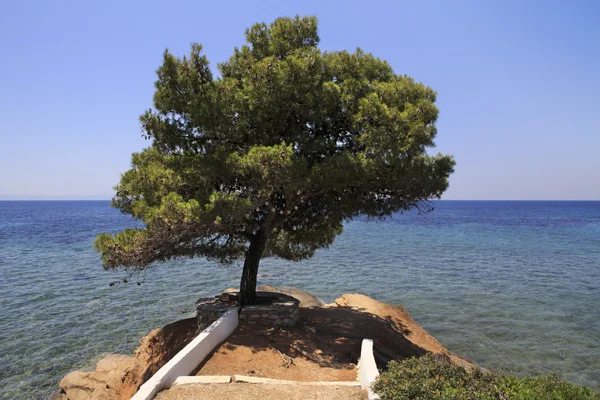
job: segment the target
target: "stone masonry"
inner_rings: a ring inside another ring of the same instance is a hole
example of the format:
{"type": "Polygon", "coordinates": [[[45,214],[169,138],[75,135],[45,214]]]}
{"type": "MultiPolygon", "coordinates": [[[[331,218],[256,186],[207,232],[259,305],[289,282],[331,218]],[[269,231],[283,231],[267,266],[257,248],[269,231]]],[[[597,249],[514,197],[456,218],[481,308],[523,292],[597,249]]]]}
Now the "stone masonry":
{"type": "MultiPolygon", "coordinates": [[[[257,292],[258,305],[246,306],[239,311],[240,325],[287,326],[285,327],[294,326],[299,320],[299,300],[285,294],[272,292],[257,292]]],[[[232,293],[224,293],[215,297],[201,299],[196,302],[198,325],[200,330],[205,329],[227,311],[233,307],[236,307],[238,302],[238,292],[232,293]]]]}

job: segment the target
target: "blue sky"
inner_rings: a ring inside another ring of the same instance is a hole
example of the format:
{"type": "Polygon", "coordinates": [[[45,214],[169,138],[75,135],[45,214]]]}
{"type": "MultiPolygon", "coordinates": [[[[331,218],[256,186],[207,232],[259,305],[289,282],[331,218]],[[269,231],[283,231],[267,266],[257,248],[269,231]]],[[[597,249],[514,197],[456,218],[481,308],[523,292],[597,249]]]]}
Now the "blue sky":
{"type": "Polygon", "coordinates": [[[440,113],[436,151],[454,154],[458,163],[444,199],[600,199],[600,1],[498,1],[252,1],[205,2],[101,1],[3,1],[0,17],[0,41],[3,53],[0,64],[0,199],[110,198],[121,173],[129,168],[130,154],[150,145],[141,138],[138,116],[151,105],[155,72],[166,46],[176,55],[187,54],[191,42],[201,42],[213,66],[229,57],[234,46],[243,44],[243,30],[257,21],[269,22],[278,16],[315,15],[320,19],[321,49],[333,50],[361,48],[389,62],[397,73],[408,74],[437,90],[440,113]]]}

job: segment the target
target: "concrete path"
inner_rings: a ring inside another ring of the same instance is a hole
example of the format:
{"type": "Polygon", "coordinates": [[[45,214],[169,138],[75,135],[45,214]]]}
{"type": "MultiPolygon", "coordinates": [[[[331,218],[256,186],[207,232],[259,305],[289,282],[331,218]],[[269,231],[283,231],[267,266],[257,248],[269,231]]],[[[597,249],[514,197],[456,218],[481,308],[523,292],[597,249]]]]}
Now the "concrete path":
{"type": "Polygon", "coordinates": [[[227,384],[193,384],[179,385],[159,393],[155,399],[160,400],[195,400],[199,399],[222,400],[248,400],[252,399],[269,400],[305,400],[309,399],[326,400],[367,400],[367,392],[356,386],[311,385],[267,384],[235,383],[227,384]]]}

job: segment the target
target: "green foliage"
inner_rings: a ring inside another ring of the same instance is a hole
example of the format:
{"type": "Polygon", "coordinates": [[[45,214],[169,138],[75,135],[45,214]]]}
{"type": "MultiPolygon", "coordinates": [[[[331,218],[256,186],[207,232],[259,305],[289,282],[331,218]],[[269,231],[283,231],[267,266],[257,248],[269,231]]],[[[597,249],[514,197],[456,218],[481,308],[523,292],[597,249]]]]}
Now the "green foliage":
{"type": "Polygon", "coordinates": [[[420,358],[412,358],[405,360],[400,363],[393,361],[389,363],[387,371],[381,374],[373,386],[373,390],[380,395],[382,400],[426,400],[430,399],[477,400],[600,400],[600,395],[589,388],[571,384],[553,376],[530,378],[518,378],[511,376],[505,376],[482,372],[476,369],[468,373],[464,368],[447,363],[438,361],[433,356],[425,356],[420,358]]]}
{"type": "Polygon", "coordinates": [[[395,74],[387,63],[359,49],[352,53],[346,51],[322,52],[318,47],[317,21],[315,17],[278,18],[271,25],[257,24],[246,31],[247,45],[234,49],[232,57],[217,66],[221,75],[215,79],[199,44],[193,44],[189,56],[178,58],[166,51],[155,82],[154,107],[140,117],[144,136],[152,141],[152,146],[132,156],[132,168],[123,174],[112,206],[143,221],[147,227],[111,235],[101,234],[95,242],[106,268],[144,269],[153,262],[180,257],[205,257],[226,263],[244,256],[249,242],[259,234],[267,238],[261,255],[300,260],[311,257],[316,249],[329,246],[341,231],[343,222],[360,214],[380,219],[394,212],[423,207],[429,199],[439,198],[446,188],[454,166],[452,157],[445,155],[429,155],[426,150],[434,145],[438,111],[434,104],[436,92],[406,76],[395,74]]]}

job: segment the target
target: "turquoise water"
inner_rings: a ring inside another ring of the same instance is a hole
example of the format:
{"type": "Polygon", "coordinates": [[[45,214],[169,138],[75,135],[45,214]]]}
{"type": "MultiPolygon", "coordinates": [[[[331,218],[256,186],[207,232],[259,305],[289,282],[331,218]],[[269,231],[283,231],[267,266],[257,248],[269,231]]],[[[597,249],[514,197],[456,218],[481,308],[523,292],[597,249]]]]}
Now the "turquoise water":
{"type": "MultiPolygon", "coordinates": [[[[344,231],[330,249],[320,251],[313,259],[296,264],[273,259],[262,261],[258,283],[301,287],[330,302],[343,293],[361,292],[382,301],[404,305],[416,321],[450,349],[486,367],[524,375],[554,372],[573,382],[600,388],[600,202],[463,202],[445,201],[435,203],[436,211],[426,215],[399,215],[380,223],[357,220],[347,224],[344,231]]],[[[139,339],[152,329],[193,314],[193,301],[238,284],[241,266],[222,267],[203,260],[167,263],[148,271],[142,285],[120,284],[110,287],[109,283],[124,277],[124,273],[103,271],[92,245],[95,234],[136,225],[133,220],[108,207],[107,201],[63,202],[0,202],[0,399],[45,399],[56,390],[59,379],[70,370],[92,367],[104,353],[132,353],[139,339]]]]}

